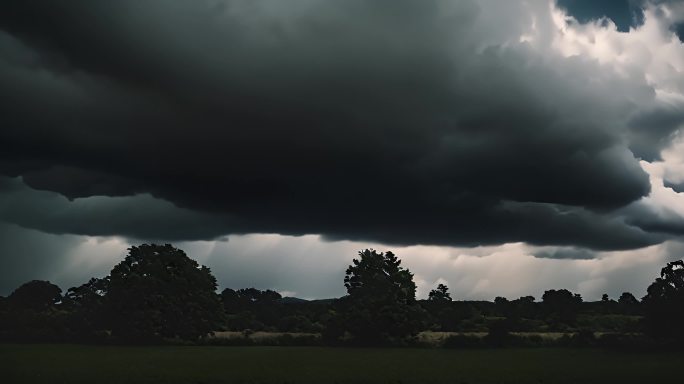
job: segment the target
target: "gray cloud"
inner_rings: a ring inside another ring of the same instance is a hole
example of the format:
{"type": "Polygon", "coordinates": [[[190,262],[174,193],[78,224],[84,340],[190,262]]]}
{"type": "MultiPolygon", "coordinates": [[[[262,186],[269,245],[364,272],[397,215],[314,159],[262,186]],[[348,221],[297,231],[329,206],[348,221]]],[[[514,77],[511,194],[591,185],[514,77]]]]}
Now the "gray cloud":
{"type": "Polygon", "coordinates": [[[626,214],[629,225],[635,226],[650,232],[659,232],[679,236],[684,236],[684,218],[676,212],[666,207],[661,208],[657,211],[643,204],[634,204],[624,210],[626,214]]]}

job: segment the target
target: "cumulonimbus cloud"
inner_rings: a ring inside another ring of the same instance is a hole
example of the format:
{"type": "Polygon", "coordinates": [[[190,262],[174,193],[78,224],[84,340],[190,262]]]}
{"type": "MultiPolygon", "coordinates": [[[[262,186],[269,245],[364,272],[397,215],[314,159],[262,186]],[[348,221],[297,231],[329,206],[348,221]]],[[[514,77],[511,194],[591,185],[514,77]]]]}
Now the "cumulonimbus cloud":
{"type": "Polygon", "coordinates": [[[160,226],[153,236],[170,239],[203,239],[230,233],[322,234],[325,238],[363,240],[397,244],[472,245],[524,241],[535,244],[578,246],[599,249],[630,249],[663,242],[668,235],[633,223],[614,212],[649,195],[651,186],[639,159],[656,160],[684,122],[684,48],[671,28],[683,19],[682,7],[673,3],[646,3],[643,24],[624,34],[606,19],[579,23],[551,1],[513,1],[473,0],[445,3],[427,1],[361,2],[225,0],[186,3],[97,1],[70,3],[4,1],[0,15],[0,170],[33,188],[61,194],[73,200],[59,202],[84,224],[80,225],[40,212],[20,218],[6,214],[1,219],[46,231],[114,235],[144,238],[150,235],[135,222],[136,215],[118,217],[115,226],[82,213],[83,201],[97,196],[102,205],[150,198],[182,222],[207,224],[184,235],[172,226],[160,226]]]}

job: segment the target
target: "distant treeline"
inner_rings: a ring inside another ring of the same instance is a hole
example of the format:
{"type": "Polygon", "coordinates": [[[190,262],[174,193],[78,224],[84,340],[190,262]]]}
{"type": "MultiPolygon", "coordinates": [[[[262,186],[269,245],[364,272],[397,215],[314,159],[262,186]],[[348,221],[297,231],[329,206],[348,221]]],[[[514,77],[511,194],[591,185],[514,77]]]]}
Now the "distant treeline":
{"type": "Polygon", "coordinates": [[[606,340],[638,339],[654,345],[682,345],[684,341],[684,265],[682,261],[669,262],[641,300],[626,291],[616,300],[604,295],[601,301],[584,302],[580,296],[565,289],[547,290],[538,302],[532,295],[510,300],[499,296],[493,301],[453,301],[446,285],[440,284],[423,300],[416,300],[413,276],[393,253],[364,249],[348,268],[343,281],[348,294],[342,298],[310,301],[284,297],[275,291],[250,288],[217,292],[217,284],[209,268],[199,265],[182,251],[170,245],[144,244],[130,248],[127,256],[105,277],[92,279],[81,286],[69,288],[64,294],[58,286],[46,281],[30,281],[20,286],[7,297],[0,297],[0,340],[16,342],[82,342],[107,343],[210,342],[216,331],[240,331],[246,335],[258,331],[314,334],[317,343],[326,344],[409,345],[420,331],[459,332],[446,341],[447,346],[501,345],[521,343],[518,332],[539,334],[559,332],[590,343],[599,335],[606,340]],[[474,333],[487,334],[476,338],[474,333]]]}

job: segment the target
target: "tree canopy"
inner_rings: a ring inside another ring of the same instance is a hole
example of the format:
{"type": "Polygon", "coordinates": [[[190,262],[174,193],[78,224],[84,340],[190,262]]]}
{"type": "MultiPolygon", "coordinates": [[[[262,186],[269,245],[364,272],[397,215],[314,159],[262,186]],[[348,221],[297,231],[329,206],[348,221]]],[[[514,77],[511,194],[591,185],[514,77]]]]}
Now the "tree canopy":
{"type": "Polygon", "coordinates": [[[583,300],[579,294],[574,294],[566,289],[560,289],[558,290],[552,289],[544,292],[542,299],[542,306],[546,311],[555,321],[567,324],[571,324],[575,322],[576,315],[583,300]]]}
{"type": "Polygon", "coordinates": [[[448,287],[444,284],[439,283],[437,288],[430,291],[428,297],[428,301],[443,302],[448,302],[453,301],[448,291],[448,287]]]}
{"type": "Polygon", "coordinates": [[[222,326],[223,312],[219,297],[216,292],[216,280],[207,267],[199,265],[182,251],[169,245],[144,244],[129,248],[129,252],[125,259],[113,268],[110,274],[107,296],[108,308],[112,317],[112,332],[119,337],[135,340],[145,340],[159,338],[179,338],[191,340],[206,336],[222,326]]]}
{"type": "Polygon", "coordinates": [[[47,281],[37,280],[33,280],[22,285],[15,290],[8,298],[10,306],[17,309],[32,309],[36,310],[48,308],[61,300],[61,294],[62,290],[57,286],[47,281]]]}
{"type": "Polygon", "coordinates": [[[344,321],[346,330],[359,340],[370,343],[389,341],[397,341],[416,334],[420,330],[422,309],[416,302],[416,285],[413,281],[413,276],[410,271],[401,267],[401,261],[391,252],[378,252],[372,249],[367,249],[359,252],[359,259],[353,259],[352,264],[347,268],[344,283],[348,293],[346,302],[347,308],[344,321]]]}
{"type": "Polygon", "coordinates": [[[660,277],[655,280],[647,289],[647,294],[642,300],[645,310],[647,330],[652,334],[661,337],[673,338],[684,342],[684,329],[681,327],[684,322],[684,261],[678,259],[677,261],[669,262],[661,271],[660,277]]]}

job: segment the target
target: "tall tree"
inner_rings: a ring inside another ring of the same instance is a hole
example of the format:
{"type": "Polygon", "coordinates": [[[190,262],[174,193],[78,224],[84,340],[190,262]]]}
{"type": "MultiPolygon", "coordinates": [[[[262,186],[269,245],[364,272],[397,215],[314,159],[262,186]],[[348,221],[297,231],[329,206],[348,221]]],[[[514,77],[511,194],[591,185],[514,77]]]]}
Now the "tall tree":
{"type": "Polygon", "coordinates": [[[109,277],[109,290],[107,294],[107,303],[112,322],[112,332],[116,336],[135,341],[143,341],[164,338],[178,338],[192,340],[208,335],[223,326],[223,314],[221,302],[216,292],[216,280],[207,267],[199,265],[182,251],[170,245],[143,244],[129,248],[129,252],[125,259],[113,268],[109,277]]]}
{"type": "Polygon", "coordinates": [[[429,292],[428,299],[429,301],[442,302],[451,302],[452,299],[448,291],[448,287],[444,284],[439,283],[437,287],[429,292]]]}
{"type": "Polygon", "coordinates": [[[647,331],[655,336],[676,339],[680,341],[684,341],[684,329],[681,324],[684,324],[684,261],[680,260],[668,263],[661,271],[660,277],[655,280],[647,289],[647,295],[641,300],[644,307],[645,321],[647,331]]]}
{"type": "Polygon", "coordinates": [[[345,298],[345,328],[360,342],[374,343],[386,341],[399,341],[416,334],[420,330],[423,313],[422,308],[417,304],[415,298],[416,288],[412,273],[408,270],[401,267],[401,261],[391,252],[382,253],[371,249],[367,249],[359,252],[359,258],[354,260],[346,271],[344,282],[349,297],[345,298]]]}

